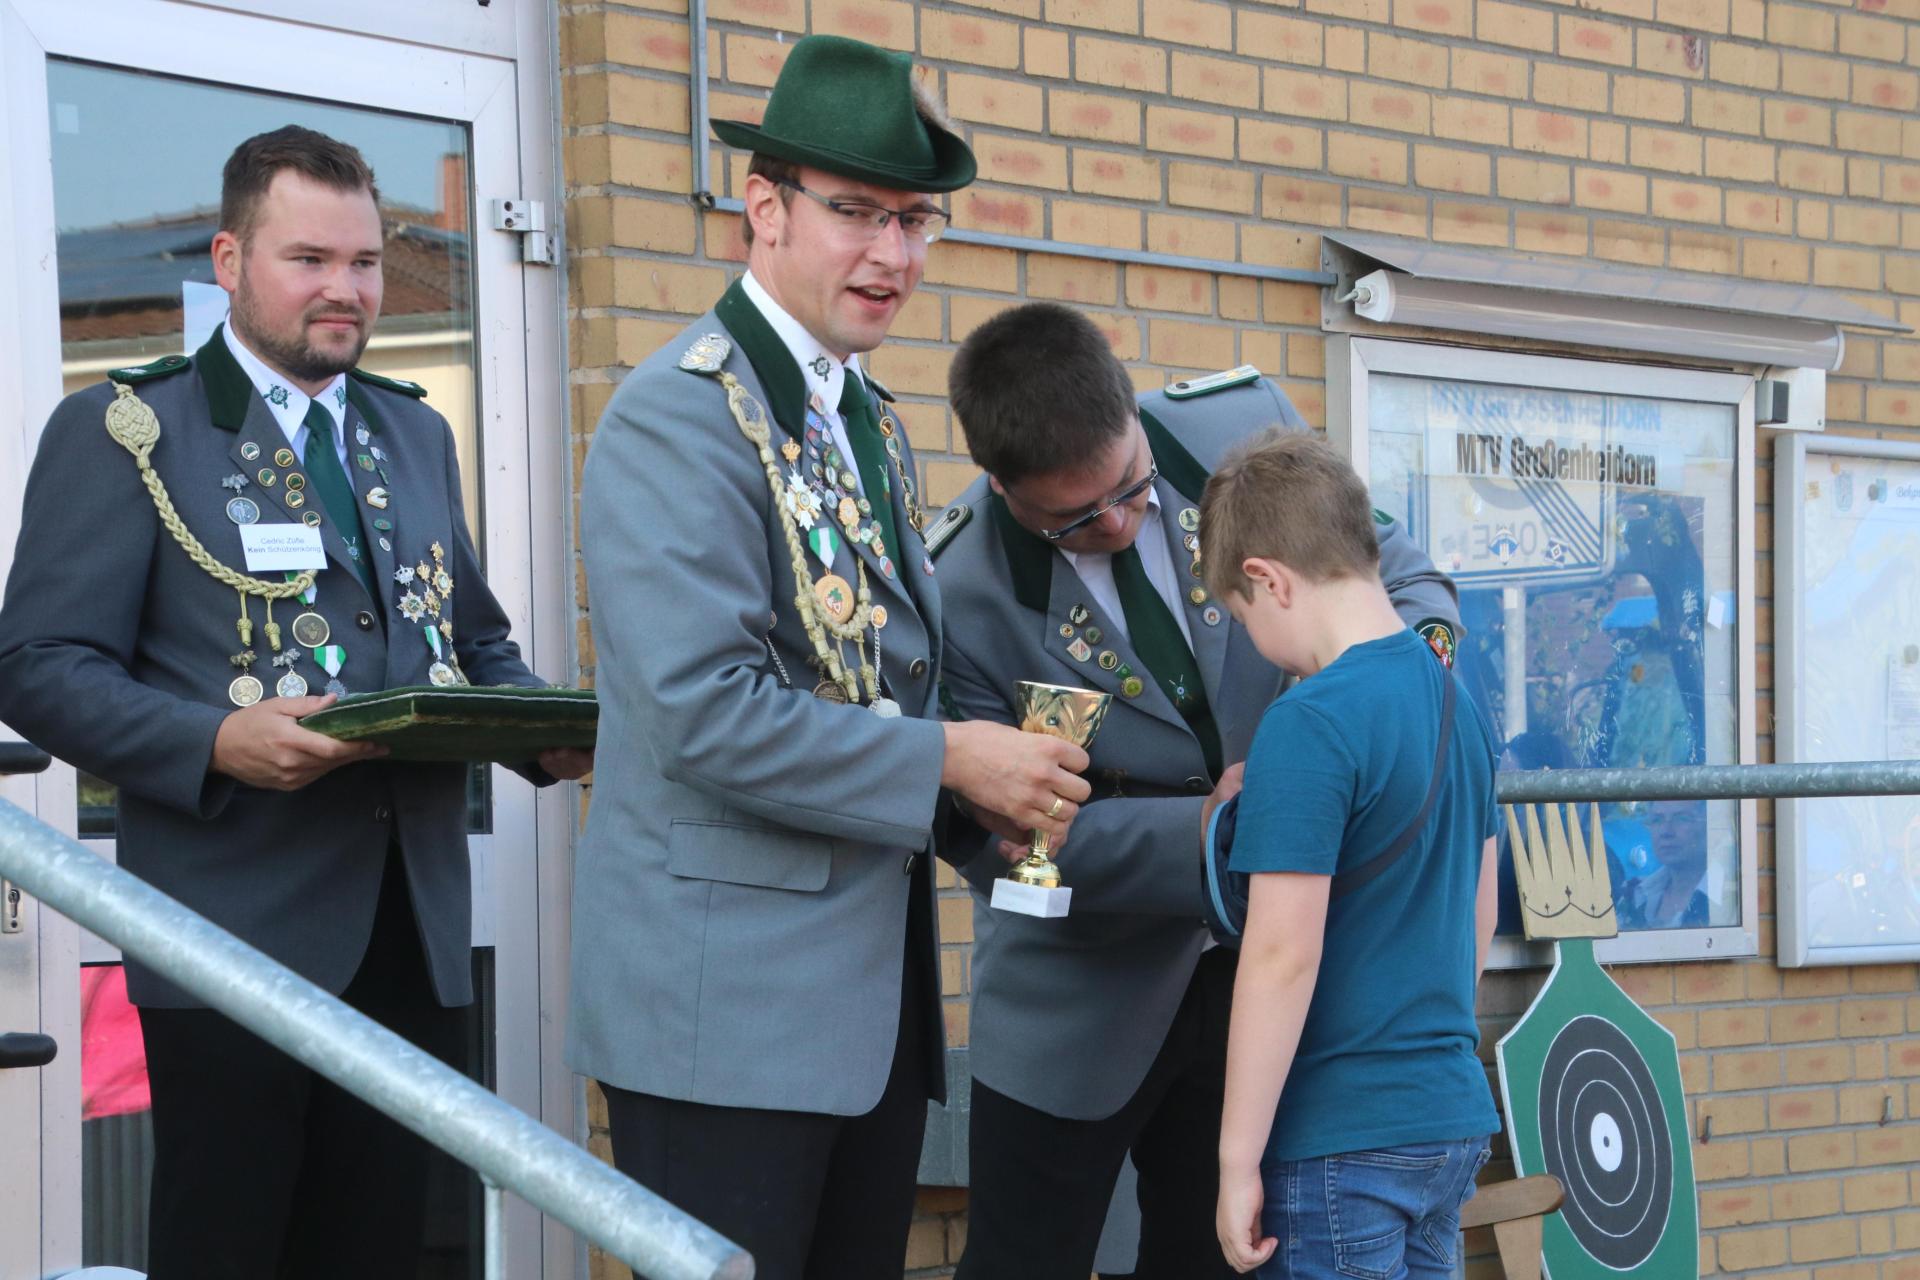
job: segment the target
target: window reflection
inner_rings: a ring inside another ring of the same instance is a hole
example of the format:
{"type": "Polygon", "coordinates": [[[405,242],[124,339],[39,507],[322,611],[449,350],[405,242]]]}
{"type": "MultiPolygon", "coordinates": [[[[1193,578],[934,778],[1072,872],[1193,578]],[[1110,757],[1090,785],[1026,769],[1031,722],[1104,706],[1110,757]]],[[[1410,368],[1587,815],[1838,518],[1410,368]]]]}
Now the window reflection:
{"type": "MultiPolygon", "coordinates": [[[[1397,518],[1459,586],[1464,636],[1455,656],[1463,687],[1486,711],[1502,741],[1503,770],[1736,763],[1733,502],[1735,416],[1730,406],[1394,375],[1374,375],[1368,385],[1371,481],[1376,503],[1397,518]]],[[[1737,925],[1740,907],[1736,801],[1603,804],[1600,813],[1622,931],[1737,925]]],[[[1501,932],[1520,930],[1504,848],[1501,932]]]]}

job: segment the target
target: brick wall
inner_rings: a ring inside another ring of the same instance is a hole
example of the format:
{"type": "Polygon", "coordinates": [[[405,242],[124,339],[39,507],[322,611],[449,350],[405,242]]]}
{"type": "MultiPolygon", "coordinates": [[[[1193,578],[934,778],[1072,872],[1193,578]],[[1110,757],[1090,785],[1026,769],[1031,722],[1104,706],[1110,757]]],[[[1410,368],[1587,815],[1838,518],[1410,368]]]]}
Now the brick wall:
{"type": "MultiPolygon", "coordinates": [[[[794,36],[828,31],[914,52],[938,83],[981,158],[981,183],[952,198],[958,227],[1093,245],[1283,266],[1318,267],[1320,231],[1337,227],[1845,290],[1860,303],[1920,327],[1920,0],[1293,0],[984,0],[968,5],[895,0],[711,0],[707,54],[713,115],[755,119],[794,36]]],[[[1704,1271],[1840,1280],[1920,1280],[1920,978],[1914,965],[1785,973],[1762,960],[1630,967],[1615,974],[1679,1039],[1695,1130],[1711,1115],[1713,1138],[1697,1146],[1704,1271]]],[[[692,207],[686,0],[561,4],[576,460],[618,377],[713,302],[743,258],[733,217],[692,207]]],[[[972,478],[957,427],[941,400],[952,346],[994,312],[1027,299],[1064,299],[1092,311],[1143,388],[1182,374],[1250,362],[1279,379],[1310,421],[1324,420],[1323,342],[1314,287],[946,243],[932,250],[923,285],[871,366],[902,397],[929,504],[945,503],[972,478]]],[[[1854,333],[1828,391],[1832,431],[1869,434],[1920,431],[1920,341],[1854,333]]],[[[964,1192],[925,1191],[906,1264],[912,1277],[945,1275],[964,1240],[964,1192]]],[[[1758,556],[1762,759],[1771,759],[1771,441],[1762,433],[1758,556]]],[[[945,874],[942,963],[952,1044],[966,1044],[970,906],[945,874]]],[[[1482,994],[1487,1050],[1531,999],[1539,973],[1491,975],[1482,994]]],[[[1761,948],[1773,952],[1772,806],[1761,805],[1761,948]]],[[[718,195],[738,195],[745,161],[706,138],[718,195]]],[[[1497,1274],[1480,1240],[1470,1275],[1497,1274]]]]}

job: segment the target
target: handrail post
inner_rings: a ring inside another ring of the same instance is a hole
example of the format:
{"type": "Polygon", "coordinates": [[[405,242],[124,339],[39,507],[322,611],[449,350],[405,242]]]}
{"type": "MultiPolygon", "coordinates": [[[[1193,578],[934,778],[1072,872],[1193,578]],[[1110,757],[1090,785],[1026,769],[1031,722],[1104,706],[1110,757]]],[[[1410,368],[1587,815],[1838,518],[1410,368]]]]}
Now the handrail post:
{"type": "Polygon", "coordinates": [[[483,1179],[517,1194],[651,1280],[752,1280],[753,1259],[724,1237],[417,1047],[157,890],[54,831],[9,802],[0,799],[0,875],[144,965],[477,1171],[483,1179]]]}

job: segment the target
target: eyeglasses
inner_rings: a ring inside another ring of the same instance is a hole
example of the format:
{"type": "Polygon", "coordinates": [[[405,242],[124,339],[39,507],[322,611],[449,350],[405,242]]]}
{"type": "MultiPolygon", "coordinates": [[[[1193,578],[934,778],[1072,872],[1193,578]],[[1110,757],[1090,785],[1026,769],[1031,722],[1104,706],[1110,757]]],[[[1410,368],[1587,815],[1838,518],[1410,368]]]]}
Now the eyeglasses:
{"type": "Polygon", "coordinates": [[[1057,529],[1039,531],[1039,536],[1051,542],[1057,542],[1088,526],[1113,509],[1131,503],[1149,490],[1158,477],[1157,464],[1153,464],[1143,479],[1090,512],[1057,529]]]}
{"type": "Polygon", "coordinates": [[[829,199],[792,181],[781,179],[776,184],[806,196],[833,212],[850,232],[863,239],[877,238],[890,223],[897,220],[907,240],[931,244],[943,235],[949,223],[948,213],[938,209],[895,210],[866,202],[829,199]]]}

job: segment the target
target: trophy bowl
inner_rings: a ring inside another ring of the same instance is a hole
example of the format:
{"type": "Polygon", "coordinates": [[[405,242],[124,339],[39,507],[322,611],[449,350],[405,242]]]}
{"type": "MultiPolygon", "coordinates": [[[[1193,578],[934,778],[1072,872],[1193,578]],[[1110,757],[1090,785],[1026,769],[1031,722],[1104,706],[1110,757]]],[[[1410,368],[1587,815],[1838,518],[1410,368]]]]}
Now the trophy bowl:
{"type": "MultiPolygon", "coordinates": [[[[1067,740],[1084,749],[1090,746],[1112,704],[1112,694],[1064,685],[1022,681],[1017,684],[1016,707],[1020,717],[1019,728],[1024,732],[1039,733],[1067,740]]],[[[1050,889],[1061,887],[1060,868],[1049,859],[1050,838],[1037,828],[1031,833],[1028,857],[1014,867],[1008,878],[1018,883],[1050,889]]]]}

